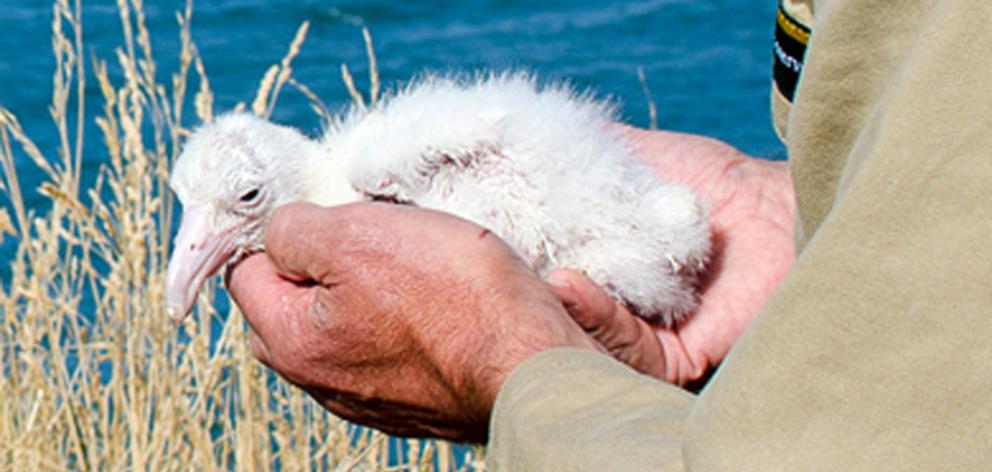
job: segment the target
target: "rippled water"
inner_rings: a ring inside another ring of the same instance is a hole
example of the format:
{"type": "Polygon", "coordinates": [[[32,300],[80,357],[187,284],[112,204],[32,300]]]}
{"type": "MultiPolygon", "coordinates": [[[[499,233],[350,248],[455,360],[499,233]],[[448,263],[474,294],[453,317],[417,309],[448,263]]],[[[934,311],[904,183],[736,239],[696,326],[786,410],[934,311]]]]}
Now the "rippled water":
{"type": "MultiPolygon", "coordinates": [[[[347,62],[363,88],[366,64],[359,26],[369,27],[375,39],[380,72],[388,86],[425,70],[458,71],[514,67],[535,70],[541,77],[568,80],[620,101],[625,121],[642,126],[648,125],[647,101],[635,70],[643,66],[649,89],[658,107],[660,127],[717,136],[753,154],[780,157],[785,153],[769,125],[770,40],[775,2],[659,0],[622,2],[582,1],[433,1],[201,0],[194,5],[193,31],[217,97],[217,110],[229,109],[242,100],[249,103],[266,68],[281,58],[301,21],[311,21],[309,37],[295,64],[295,75],[335,109],[348,101],[339,73],[339,64],[347,62]]],[[[44,0],[2,0],[0,8],[0,103],[14,112],[45,154],[55,156],[57,136],[48,114],[53,65],[50,40],[51,8],[44,0]]],[[[146,0],[145,11],[159,65],[159,81],[166,84],[177,63],[178,35],[175,12],[183,2],[146,0]]],[[[84,32],[87,54],[107,60],[113,66],[114,49],[120,46],[121,28],[115,1],[84,1],[84,32]]],[[[320,124],[301,95],[289,90],[284,93],[273,119],[316,132],[320,124]]],[[[85,174],[91,177],[106,155],[93,119],[102,101],[90,78],[85,174]]],[[[18,165],[31,206],[44,201],[33,192],[41,175],[24,159],[18,165]]],[[[9,237],[0,247],[0,261],[8,260],[14,245],[9,237]]],[[[0,277],[9,277],[7,263],[0,264],[0,277]]],[[[6,195],[0,195],[0,204],[7,205],[6,195]]]]}

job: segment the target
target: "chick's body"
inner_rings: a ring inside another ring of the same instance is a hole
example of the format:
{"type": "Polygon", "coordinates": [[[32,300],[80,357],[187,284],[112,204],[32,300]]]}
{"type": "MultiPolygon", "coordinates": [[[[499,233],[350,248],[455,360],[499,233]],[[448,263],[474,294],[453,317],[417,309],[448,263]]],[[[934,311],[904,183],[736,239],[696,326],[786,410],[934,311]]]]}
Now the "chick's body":
{"type": "MultiPolygon", "coordinates": [[[[371,198],[410,204],[452,213],[488,228],[512,246],[540,275],[561,267],[580,269],[643,317],[671,327],[696,307],[696,282],[710,251],[710,234],[704,205],[689,188],[664,183],[634,157],[615,124],[615,110],[609,105],[560,85],[540,88],[531,77],[516,73],[465,81],[435,77],[420,80],[367,109],[357,107],[329,125],[314,152],[300,157],[300,164],[285,163],[298,175],[297,198],[329,206],[371,198]]],[[[211,126],[223,125],[223,119],[255,120],[230,114],[211,126]]]]}

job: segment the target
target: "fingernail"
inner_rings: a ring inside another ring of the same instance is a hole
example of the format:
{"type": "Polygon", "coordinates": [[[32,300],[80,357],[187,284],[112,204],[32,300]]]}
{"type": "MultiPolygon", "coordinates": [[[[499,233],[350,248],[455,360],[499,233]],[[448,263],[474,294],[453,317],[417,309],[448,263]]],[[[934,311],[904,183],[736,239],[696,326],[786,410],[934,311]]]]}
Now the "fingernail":
{"type": "Polygon", "coordinates": [[[559,274],[555,272],[551,274],[547,277],[546,282],[553,287],[559,289],[571,289],[571,284],[567,280],[557,276],[559,274]]]}
{"type": "Polygon", "coordinates": [[[553,274],[547,278],[547,282],[551,285],[565,308],[571,311],[578,311],[582,309],[582,305],[580,300],[573,285],[566,280],[560,279],[553,274]]]}

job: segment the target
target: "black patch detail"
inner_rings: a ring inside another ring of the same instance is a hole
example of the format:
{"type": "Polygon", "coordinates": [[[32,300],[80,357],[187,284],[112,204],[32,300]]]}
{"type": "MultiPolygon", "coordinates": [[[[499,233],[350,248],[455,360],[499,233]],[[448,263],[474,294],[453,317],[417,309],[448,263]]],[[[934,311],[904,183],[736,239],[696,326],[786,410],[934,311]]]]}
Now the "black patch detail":
{"type": "Polygon", "coordinates": [[[805,53],[811,30],[802,25],[787,13],[786,13],[780,1],[777,17],[774,36],[773,53],[774,60],[773,71],[774,82],[779,91],[788,101],[792,102],[801,75],[805,53]]]}

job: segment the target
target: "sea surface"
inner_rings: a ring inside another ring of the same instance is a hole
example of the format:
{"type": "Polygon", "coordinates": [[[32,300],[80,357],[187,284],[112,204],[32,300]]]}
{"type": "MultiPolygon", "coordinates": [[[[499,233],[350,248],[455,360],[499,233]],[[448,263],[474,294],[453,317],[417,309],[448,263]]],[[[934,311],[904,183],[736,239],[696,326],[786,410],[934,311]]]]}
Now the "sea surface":
{"type": "MultiPolygon", "coordinates": [[[[357,1],[279,0],[200,0],[194,4],[193,37],[203,58],[215,96],[216,111],[228,110],[240,102],[250,102],[267,67],[281,59],[301,22],[310,21],[309,37],[294,64],[295,77],[319,95],[333,111],[342,109],[349,101],[340,77],[340,64],[348,63],[360,88],[367,89],[367,65],[360,27],[368,27],[374,39],[380,74],[387,88],[426,71],[461,72],[526,68],[546,80],[566,80],[619,103],[623,121],[642,127],[649,126],[648,93],[656,104],[660,128],[705,134],[722,139],[751,154],[783,159],[785,152],[771,128],[769,115],[770,49],[776,1],[702,0],[594,1],[589,0],[357,1]],[[644,69],[645,83],[638,79],[638,68],[644,69]]],[[[45,0],[1,0],[0,5],[0,105],[15,113],[27,132],[49,158],[56,156],[58,136],[49,114],[54,63],[51,47],[52,7],[45,0]]],[[[121,71],[115,67],[115,49],[121,47],[121,23],[114,0],[83,0],[83,16],[88,74],[92,69],[90,58],[106,59],[118,84],[121,71]]],[[[176,14],[186,2],[145,0],[144,8],[158,66],[159,83],[166,83],[177,66],[179,44],[176,14]]],[[[84,189],[89,185],[107,156],[94,120],[102,102],[92,75],[88,77],[84,189]]],[[[286,88],[272,118],[299,127],[311,134],[319,133],[320,123],[301,93],[286,88]]],[[[38,212],[45,212],[44,199],[35,191],[43,176],[29,160],[18,154],[17,167],[28,204],[38,212]]],[[[0,279],[7,280],[15,242],[9,236],[0,245],[0,279]]],[[[8,196],[0,191],[0,205],[9,206],[8,196]]]]}
{"type": "MultiPolygon", "coordinates": [[[[193,37],[203,58],[215,97],[216,112],[228,110],[240,102],[250,103],[266,68],[281,59],[301,22],[310,21],[308,38],[294,64],[295,77],[322,98],[332,110],[340,110],[350,102],[338,69],[347,62],[362,90],[367,89],[367,65],[360,27],[367,27],[373,35],[380,74],[387,88],[427,71],[456,72],[512,69],[533,71],[544,80],[566,80],[617,102],[624,122],[649,127],[648,93],[657,106],[659,128],[716,136],[753,155],[781,159],[786,153],[770,126],[769,103],[772,31],[776,1],[743,2],[738,0],[658,0],[617,2],[582,0],[509,0],[435,1],[199,0],[194,4],[193,37]],[[638,69],[644,70],[644,84],[638,79],[638,69]]],[[[55,159],[59,137],[49,115],[54,59],[51,50],[52,7],[46,0],[0,0],[0,105],[12,111],[44,154],[55,159]]],[[[113,56],[121,43],[121,23],[115,0],[83,0],[83,16],[88,74],[92,71],[91,57],[107,60],[114,83],[122,82],[113,56]]],[[[144,8],[158,66],[158,82],[166,84],[177,67],[179,44],[176,14],[185,2],[145,0],[144,8]]],[[[88,188],[107,157],[95,119],[103,102],[92,75],[88,79],[83,188],[88,188]]],[[[286,88],[272,118],[296,126],[311,134],[319,133],[321,123],[301,94],[286,88]]],[[[35,190],[44,176],[24,155],[18,153],[17,168],[27,203],[37,214],[46,211],[45,200],[35,190]]],[[[7,289],[15,241],[8,236],[0,244],[0,282],[7,289]]],[[[0,206],[9,207],[8,196],[0,191],[0,206]]]]}

